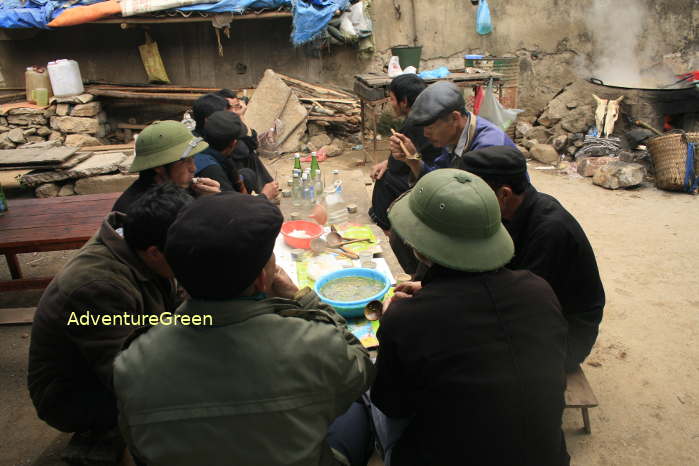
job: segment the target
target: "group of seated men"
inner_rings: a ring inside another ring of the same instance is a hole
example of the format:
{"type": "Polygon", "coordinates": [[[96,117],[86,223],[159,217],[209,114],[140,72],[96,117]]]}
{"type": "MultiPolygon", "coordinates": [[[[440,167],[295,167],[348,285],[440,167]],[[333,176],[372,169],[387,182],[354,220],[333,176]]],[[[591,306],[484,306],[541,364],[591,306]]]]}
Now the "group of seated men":
{"type": "Polygon", "coordinates": [[[194,105],[195,134],[176,121],[153,123],[138,136],[132,171],[140,173],[137,181],[123,193],[97,233],[63,268],[45,291],[38,306],[31,334],[28,386],[39,417],[58,430],[74,433],[63,456],[69,464],[118,464],[122,457],[139,465],[365,465],[376,450],[386,465],[568,465],[569,460],[561,427],[566,371],[574,370],[590,352],[602,315],[604,295],[592,250],[579,225],[557,201],[531,187],[524,158],[499,128],[467,111],[461,92],[451,84],[437,83],[427,88],[415,76],[398,78],[391,90],[394,105],[409,117],[402,131],[391,139],[391,159],[374,173],[377,180],[372,215],[391,238],[391,245],[416,258],[415,281],[399,285],[381,320],[378,357],[375,362],[348,329],[345,320],[307,288],[299,290],[275,261],[274,245],[284,217],[270,200],[279,190],[255,154],[254,136],[240,117],[245,106],[229,91],[203,97],[194,105]],[[419,161],[406,156],[404,149],[423,155],[419,161]],[[400,82],[410,84],[407,94],[400,82]]]}

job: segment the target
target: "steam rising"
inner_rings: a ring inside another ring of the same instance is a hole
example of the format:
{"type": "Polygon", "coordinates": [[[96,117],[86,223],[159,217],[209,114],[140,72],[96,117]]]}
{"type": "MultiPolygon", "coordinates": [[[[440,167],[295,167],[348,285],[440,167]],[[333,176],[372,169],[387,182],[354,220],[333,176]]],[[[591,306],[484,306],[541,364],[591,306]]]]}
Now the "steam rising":
{"type": "Polygon", "coordinates": [[[653,17],[642,0],[621,1],[617,0],[594,0],[586,18],[586,25],[593,38],[592,63],[587,66],[588,73],[609,85],[639,88],[653,88],[671,84],[677,80],[668,69],[661,66],[652,70],[644,70],[643,65],[651,63],[651,51],[643,49],[640,45],[643,34],[645,21],[653,17]]]}

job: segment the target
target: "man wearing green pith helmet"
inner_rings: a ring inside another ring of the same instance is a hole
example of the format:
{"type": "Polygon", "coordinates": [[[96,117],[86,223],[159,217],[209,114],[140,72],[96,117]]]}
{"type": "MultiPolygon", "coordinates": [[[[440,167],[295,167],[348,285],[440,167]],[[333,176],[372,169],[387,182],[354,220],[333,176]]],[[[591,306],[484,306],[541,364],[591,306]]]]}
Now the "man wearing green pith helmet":
{"type": "Polygon", "coordinates": [[[115,203],[112,210],[127,213],[130,206],[154,185],[170,182],[182,188],[188,189],[192,195],[196,196],[220,192],[220,186],[217,181],[206,178],[193,178],[195,167],[193,156],[206,149],[208,145],[202,138],[194,137],[184,124],[174,121],[162,121],[153,124],[144,129],[136,140],[135,157],[130,169],[131,173],[139,173],[139,177],[119,198],[115,203]]]}
{"type": "Polygon", "coordinates": [[[513,271],[504,268],[514,254],[513,241],[501,222],[498,201],[492,189],[478,176],[457,169],[442,169],[427,174],[407,193],[393,204],[388,215],[392,227],[429,269],[420,288],[410,298],[393,300],[382,317],[378,336],[380,347],[377,362],[377,377],[371,391],[377,436],[385,454],[385,464],[392,466],[453,464],[552,466],[564,466],[570,463],[561,429],[561,417],[564,406],[565,362],[567,326],[555,294],[547,282],[528,271],[513,271]]]}

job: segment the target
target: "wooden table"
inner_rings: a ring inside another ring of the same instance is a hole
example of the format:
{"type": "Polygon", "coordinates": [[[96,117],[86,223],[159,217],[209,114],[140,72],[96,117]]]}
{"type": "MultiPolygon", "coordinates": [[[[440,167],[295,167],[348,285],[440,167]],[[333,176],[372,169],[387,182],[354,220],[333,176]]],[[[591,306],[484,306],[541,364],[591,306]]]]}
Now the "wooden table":
{"type": "Polygon", "coordinates": [[[41,199],[9,200],[9,211],[0,217],[0,253],[5,255],[12,279],[8,281],[0,281],[0,292],[7,291],[33,289],[42,289],[50,282],[51,278],[24,278],[16,255],[20,253],[41,252],[74,249],[79,249],[95,233],[121,193],[109,193],[107,194],[83,195],[41,199]]]}
{"type": "MultiPolygon", "coordinates": [[[[388,90],[392,79],[385,73],[370,73],[355,76],[354,89],[355,93],[359,96],[361,108],[361,134],[362,142],[364,142],[365,116],[368,108],[372,114],[373,128],[373,150],[377,151],[376,126],[376,107],[389,101],[388,94],[388,90]]],[[[453,72],[448,77],[437,79],[427,79],[424,81],[428,84],[442,80],[454,82],[459,87],[469,87],[486,86],[491,79],[497,88],[499,96],[502,97],[502,74],[491,72],[475,73],[453,72]]]]}

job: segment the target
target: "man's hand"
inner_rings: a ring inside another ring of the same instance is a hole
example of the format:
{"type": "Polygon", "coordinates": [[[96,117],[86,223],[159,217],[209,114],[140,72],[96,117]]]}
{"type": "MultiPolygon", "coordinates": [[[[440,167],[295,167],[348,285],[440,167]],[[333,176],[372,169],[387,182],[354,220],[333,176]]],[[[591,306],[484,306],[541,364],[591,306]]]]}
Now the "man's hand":
{"type": "Polygon", "coordinates": [[[372,168],[371,178],[375,181],[376,181],[382,178],[388,167],[388,162],[387,160],[374,165],[372,168]]]}
{"type": "Polygon", "coordinates": [[[197,196],[202,195],[220,193],[220,186],[219,182],[209,178],[204,178],[200,177],[198,178],[193,178],[191,187],[197,196]]]}
{"type": "Polygon", "coordinates": [[[286,272],[279,265],[277,268],[274,280],[271,286],[270,295],[276,297],[287,299],[292,299],[299,289],[293,282],[286,272]]]}
{"type": "Polygon", "coordinates": [[[276,199],[279,195],[279,185],[275,180],[266,184],[262,189],[261,195],[263,194],[270,200],[276,199]]]}
{"type": "Polygon", "coordinates": [[[390,143],[390,147],[391,155],[397,160],[405,162],[407,159],[406,153],[403,150],[401,146],[401,141],[410,155],[418,153],[412,141],[406,136],[400,133],[396,133],[389,139],[390,143]]]}
{"type": "Polygon", "coordinates": [[[422,289],[422,285],[420,281],[409,281],[398,284],[395,288],[395,292],[394,296],[398,297],[399,299],[404,298],[411,297],[415,294],[422,289]]]}

